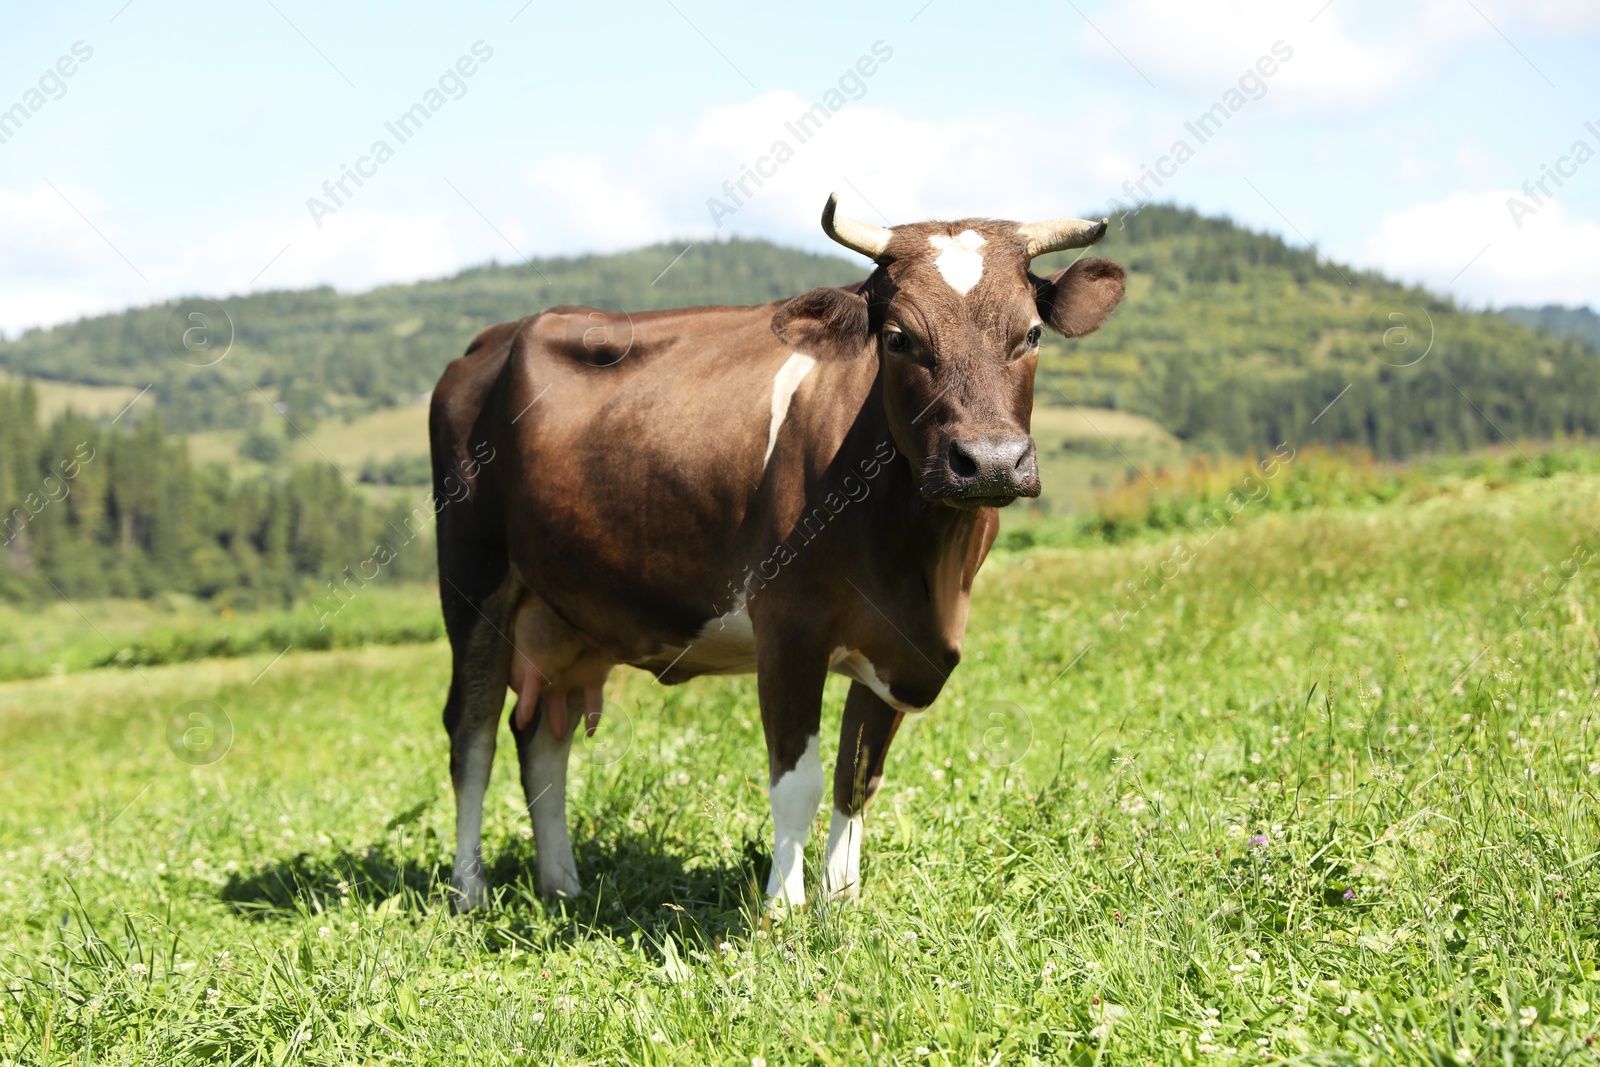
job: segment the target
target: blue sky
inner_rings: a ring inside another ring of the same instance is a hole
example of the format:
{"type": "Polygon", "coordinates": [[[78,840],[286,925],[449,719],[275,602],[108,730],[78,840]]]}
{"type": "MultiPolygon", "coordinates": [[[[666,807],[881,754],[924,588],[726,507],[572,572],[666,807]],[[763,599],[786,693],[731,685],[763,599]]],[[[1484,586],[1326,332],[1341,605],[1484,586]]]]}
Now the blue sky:
{"type": "Polygon", "coordinates": [[[459,6],[250,0],[227,4],[115,0],[8,12],[0,58],[0,331],[176,296],[330,284],[346,290],[445,274],[478,262],[742,235],[823,249],[817,218],[828,191],[838,189],[845,212],[891,224],[931,217],[1100,214],[1151,166],[1169,175],[1144,191],[1313,244],[1329,256],[1421,282],[1474,306],[1548,301],[1600,305],[1600,160],[1572,154],[1579,140],[1600,154],[1600,5],[1590,0],[1313,0],[975,5],[948,0],[771,6],[669,0],[582,7],[524,0],[459,6]],[[385,127],[417,103],[438,107],[404,143],[385,127]],[[788,127],[819,102],[829,115],[803,144],[788,127]],[[368,172],[359,188],[348,177],[336,203],[322,188],[349,167],[368,172]],[[1221,104],[1204,144],[1186,125],[1221,104]],[[724,190],[759,164],[763,183],[724,190]],[[1566,170],[1559,188],[1543,168],[1566,170]]]}

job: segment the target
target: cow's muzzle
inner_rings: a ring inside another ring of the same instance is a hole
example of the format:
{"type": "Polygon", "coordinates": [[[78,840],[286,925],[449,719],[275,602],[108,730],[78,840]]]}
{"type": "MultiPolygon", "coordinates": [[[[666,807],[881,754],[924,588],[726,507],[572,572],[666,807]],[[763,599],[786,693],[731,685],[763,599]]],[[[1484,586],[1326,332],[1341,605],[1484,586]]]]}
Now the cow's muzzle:
{"type": "Polygon", "coordinates": [[[1019,497],[1037,497],[1040,493],[1036,446],[1030,436],[950,441],[938,463],[937,476],[924,479],[924,497],[960,507],[1006,506],[1019,497]]]}

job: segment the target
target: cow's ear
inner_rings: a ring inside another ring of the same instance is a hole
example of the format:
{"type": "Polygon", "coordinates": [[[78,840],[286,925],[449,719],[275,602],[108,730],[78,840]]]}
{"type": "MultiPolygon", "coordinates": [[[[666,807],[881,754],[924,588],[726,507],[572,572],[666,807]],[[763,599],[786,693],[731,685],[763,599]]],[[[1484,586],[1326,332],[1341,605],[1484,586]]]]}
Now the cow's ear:
{"type": "Polygon", "coordinates": [[[783,304],[774,315],[771,324],[774,334],[789,347],[812,356],[834,358],[853,358],[866,348],[869,330],[867,301],[855,292],[838,288],[818,288],[795,297],[783,304]]]}
{"type": "Polygon", "coordinates": [[[1108,259],[1090,258],[1081,260],[1047,279],[1036,282],[1037,309],[1042,319],[1054,330],[1067,337],[1079,337],[1096,331],[1125,295],[1125,274],[1121,265],[1108,259]]]}

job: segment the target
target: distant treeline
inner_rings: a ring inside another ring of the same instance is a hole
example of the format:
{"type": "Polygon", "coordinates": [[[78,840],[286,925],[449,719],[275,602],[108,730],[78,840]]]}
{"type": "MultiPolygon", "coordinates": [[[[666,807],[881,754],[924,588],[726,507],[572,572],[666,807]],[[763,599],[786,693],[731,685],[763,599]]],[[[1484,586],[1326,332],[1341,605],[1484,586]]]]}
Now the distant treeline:
{"type": "Polygon", "coordinates": [[[327,464],[307,464],[277,476],[241,479],[222,466],[191,464],[184,441],[167,436],[157,416],[133,426],[104,426],[69,413],[41,425],[35,390],[26,385],[0,388],[0,597],[19,599],[54,596],[146,596],[169,590],[246,606],[332,595],[329,580],[352,590],[378,577],[425,578],[433,576],[432,515],[425,491],[409,490],[405,502],[382,507],[372,503],[327,464]],[[379,543],[391,547],[379,572],[361,573],[379,543]]]}
{"type": "MultiPolygon", "coordinates": [[[[1050,341],[1041,360],[1038,403],[1103,405],[1148,415],[1190,444],[1219,454],[1269,450],[1282,442],[1358,445],[1386,458],[1571,434],[1600,435],[1600,357],[1577,342],[1600,322],[1588,311],[1512,309],[1503,314],[1464,310],[1423,290],[1333,263],[1306,248],[1183,208],[1150,205],[1117,218],[1094,254],[1116,258],[1130,269],[1129,297],[1100,332],[1076,342],[1050,341]]],[[[415,400],[481,328],[567,302],[631,310],[702,304],[758,303],[865,277],[870,265],[857,257],[822,256],[757,241],[736,240],[475,268],[449,278],[344,295],[328,288],[226,297],[221,302],[233,324],[233,348],[211,367],[173,354],[175,303],[102,316],[0,342],[0,368],[35,377],[151,389],[170,431],[245,427],[275,416],[277,403],[305,430],[311,420],[415,400]]],[[[368,471],[363,480],[394,485],[417,477],[414,462],[368,471]]],[[[1041,275],[1071,262],[1064,252],[1034,264],[1041,275]]],[[[281,447],[270,435],[256,435],[251,445],[281,447]]]]}
{"type": "Polygon", "coordinates": [[[1587,307],[1566,307],[1558,305],[1546,305],[1539,307],[1512,306],[1502,309],[1501,314],[1517,324],[1539,331],[1547,332],[1557,336],[1574,336],[1600,353],[1600,314],[1587,307]]]}

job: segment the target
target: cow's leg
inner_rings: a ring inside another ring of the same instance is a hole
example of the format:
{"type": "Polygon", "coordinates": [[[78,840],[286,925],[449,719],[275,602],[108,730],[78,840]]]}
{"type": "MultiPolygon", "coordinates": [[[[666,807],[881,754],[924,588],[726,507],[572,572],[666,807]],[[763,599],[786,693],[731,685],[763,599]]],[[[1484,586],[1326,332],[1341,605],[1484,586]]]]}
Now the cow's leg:
{"type": "Polygon", "coordinates": [[[456,847],[451,885],[457,910],[473,909],[484,902],[488,889],[481,856],[482,810],[496,748],[496,737],[508,683],[510,646],[501,634],[509,619],[509,590],[503,590],[475,605],[446,590],[445,613],[453,651],[453,673],[443,721],[450,738],[450,767],[456,802],[456,847]]]}
{"type": "Polygon", "coordinates": [[[758,687],[762,718],[769,759],[769,794],[775,834],[772,870],[766,889],[770,904],[796,906],[805,904],[803,863],[804,851],[824,788],[819,751],[820,710],[826,673],[826,656],[806,654],[794,646],[781,647],[776,643],[758,652],[758,687]]]}
{"type": "Polygon", "coordinates": [[[538,889],[547,896],[575,897],[580,891],[566,817],[566,783],[568,759],[573,738],[573,730],[558,728],[558,720],[565,717],[568,694],[548,691],[540,703],[531,723],[523,728],[513,723],[525,796],[535,838],[538,889]],[[561,716],[551,713],[556,702],[560,702],[561,716]]]}
{"type": "Polygon", "coordinates": [[[861,846],[865,809],[881,784],[886,754],[903,716],[861,683],[852,683],[846,700],[841,728],[839,753],[834,776],[834,800],[826,857],[824,888],[831,900],[854,900],[859,895],[861,846]]]}
{"type": "Polygon", "coordinates": [[[451,732],[451,774],[456,800],[456,848],[451,882],[458,910],[469,910],[483,904],[487,893],[487,882],[483,869],[481,850],[481,836],[483,805],[496,748],[497,717],[479,716],[471,722],[464,722],[451,732]]]}

